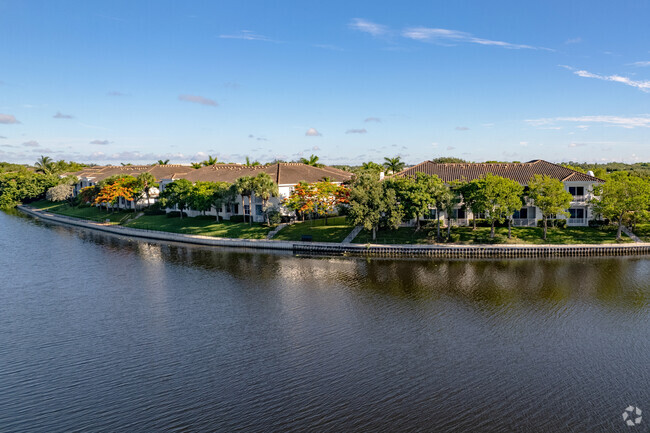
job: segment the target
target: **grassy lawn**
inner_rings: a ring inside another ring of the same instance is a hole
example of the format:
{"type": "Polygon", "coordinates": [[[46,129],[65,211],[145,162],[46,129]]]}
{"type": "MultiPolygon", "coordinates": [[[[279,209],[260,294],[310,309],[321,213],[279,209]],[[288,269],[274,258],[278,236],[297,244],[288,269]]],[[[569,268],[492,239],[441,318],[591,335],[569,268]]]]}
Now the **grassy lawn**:
{"type": "Polygon", "coordinates": [[[232,238],[264,239],[272,228],[258,223],[254,223],[250,227],[248,223],[235,223],[227,221],[216,222],[214,217],[207,216],[187,217],[182,219],[178,217],[170,218],[165,215],[145,215],[128,222],[123,226],[134,228],[153,230],[177,233],[232,238]]]}
{"type": "MultiPolygon", "coordinates": [[[[465,244],[500,244],[513,243],[536,244],[599,244],[616,243],[616,230],[613,226],[600,229],[585,227],[570,227],[562,229],[548,229],[547,242],[542,239],[543,228],[518,227],[512,229],[512,239],[507,238],[507,228],[499,227],[495,229],[495,239],[490,238],[490,227],[480,227],[473,231],[471,227],[451,227],[452,243],[465,244]]],[[[394,231],[381,231],[377,233],[377,240],[373,243],[387,244],[424,244],[435,243],[433,239],[427,238],[427,229],[422,229],[415,234],[413,227],[402,227],[394,231]]],[[[355,238],[354,243],[372,243],[370,232],[363,231],[355,238]]],[[[630,238],[623,235],[622,242],[633,242],[630,238]]],[[[446,237],[446,230],[441,230],[441,234],[446,237]]]]}
{"type": "Polygon", "coordinates": [[[107,218],[112,223],[118,223],[127,218],[133,216],[133,212],[123,211],[107,212],[94,207],[73,207],[64,202],[65,203],[50,202],[46,200],[42,200],[29,203],[29,206],[47,211],[53,213],[100,222],[105,222],[107,218]]]}
{"type": "Polygon", "coordinates": [[[285,227],[277,233],[273,239],[276,240],[301,241],[302,235],[311,235],[314,242],[342,242],[348,234],[352,231],[354,227],[346,222],[345,217],[329,217],[327,226],[324,219],[312,220],[303,222],[299,222],[285,227]]]}
{"type": "Polygon", "coordinates": [[[650,242],[650,224],[638,224],[634,232],[642,241],[646,242],[650,242]]]}

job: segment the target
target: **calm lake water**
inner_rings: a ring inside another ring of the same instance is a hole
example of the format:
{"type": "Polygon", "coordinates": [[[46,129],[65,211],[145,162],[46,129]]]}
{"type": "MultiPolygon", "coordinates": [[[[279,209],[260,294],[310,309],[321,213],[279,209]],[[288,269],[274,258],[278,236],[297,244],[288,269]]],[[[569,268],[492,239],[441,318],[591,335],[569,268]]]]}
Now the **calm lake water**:
{"type": "Polygon", "coordinates": [[[44,223],[16,214],[0,214],[0,432],[281,431],[354,432],[380,431],[583,432],[650,431],[650,258],[637,258],[488,261],[398,260],[293,257],[289,255],[181,246],[115,237],[44,223]],[[628,428],[621,415],[629,404],[645,410],[641,426],[628,428]]]}

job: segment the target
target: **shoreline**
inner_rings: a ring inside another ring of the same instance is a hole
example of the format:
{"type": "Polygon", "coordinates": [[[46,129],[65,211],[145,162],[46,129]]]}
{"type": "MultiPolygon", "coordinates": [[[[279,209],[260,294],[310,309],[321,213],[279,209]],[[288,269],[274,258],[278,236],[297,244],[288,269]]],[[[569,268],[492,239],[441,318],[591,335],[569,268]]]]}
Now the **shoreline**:
{"type": "Polygon", "coordinates": [[[119,225],[109,225],[51,213],[19,204],[18,210],[32,217],[48,221],[122,236],[216,247],[226,247],[291,251],[297,255],[325,255],[348,256],[460,258],[531,258],[554,257],[584,257],[638,255],[650,255],[650,243],[614,244],[534,245],[519,244],[497,245],[397,245],[369,244],[352,244],[254,239],[236,239],[184,234],[124,227],[119,225]]]}

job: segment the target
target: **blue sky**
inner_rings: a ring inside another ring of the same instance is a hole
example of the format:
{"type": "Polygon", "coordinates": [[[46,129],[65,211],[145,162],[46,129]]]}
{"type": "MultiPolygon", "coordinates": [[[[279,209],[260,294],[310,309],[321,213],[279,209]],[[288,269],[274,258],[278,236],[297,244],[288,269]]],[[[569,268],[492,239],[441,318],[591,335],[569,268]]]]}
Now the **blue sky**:
{"type": "Polygon", "coordinates": [[[202,160],[209,154],[229,162],[242,162],[246,156],[265,162],[277,158],[290,160],[316,153],[325,163],[358,163],[398,155],[411,164],[439,156],[456,156],[475,161],[547,159],[553,161],[650,161],[650,2],[554,1],[535,2],[435,1],[406,2],[334,1],[321,2],[207,1],[36,1],[0,0],[0,160],[31,163],[40,155],[98,163],[150,163],[163,158],[179,163],[202,160]]]}

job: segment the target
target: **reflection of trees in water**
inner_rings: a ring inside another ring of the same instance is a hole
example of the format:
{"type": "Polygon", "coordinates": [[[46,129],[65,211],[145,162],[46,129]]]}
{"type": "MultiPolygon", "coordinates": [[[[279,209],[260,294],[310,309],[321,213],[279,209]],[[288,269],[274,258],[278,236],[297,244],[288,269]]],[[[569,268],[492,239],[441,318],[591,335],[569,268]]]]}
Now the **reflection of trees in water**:
{"type": "Polygon", "coordinates": [[[647,307],[650,294],[650,259],[639,257],[609,258],[580,258],[496,260],[464,260],[374,259],[327,257],[295,257],[288,252],[260,252],[241,249],[215,248],[143,241],[58,225],[48,225],[58,232],[73,232],[80,238],[121,254],[131,254],[150,261],[155,259],[178,265],[223,272],[236,279],[259,283],[272,281],[313,286],[341,285],[350,288],[389,296],[422,299],[434,299],[444,296],[462,297],[470,301],[499,306],[521,301],[541,302],[561,305],[572,299],[594,300],[603,305],[638,309],[647,307]]]}

